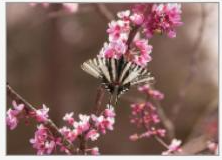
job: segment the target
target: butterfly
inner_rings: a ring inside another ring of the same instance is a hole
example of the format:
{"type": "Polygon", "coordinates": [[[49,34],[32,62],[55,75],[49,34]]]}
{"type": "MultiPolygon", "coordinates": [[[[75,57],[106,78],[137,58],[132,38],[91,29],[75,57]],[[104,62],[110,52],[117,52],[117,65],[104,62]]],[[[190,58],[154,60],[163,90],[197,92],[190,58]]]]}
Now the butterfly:
{"type": "Polygon", "coordinates": [[[150,74],[147,69],[144,68],[131,61],[126,61],[123,56],[119,59],[111,58],[103,58],[99,57],[92,59],[90,59],[85,62],[81,65],[81,68],[86,72],[96,78],[101,79],[102,83],[102,84],[107,91],[112,95],[116,95],[116,102],[117,104],[117,99],[124,93],[129,90],[131,86],[136,85],[143,83],[149,83],[154,79],[150,74]]]}

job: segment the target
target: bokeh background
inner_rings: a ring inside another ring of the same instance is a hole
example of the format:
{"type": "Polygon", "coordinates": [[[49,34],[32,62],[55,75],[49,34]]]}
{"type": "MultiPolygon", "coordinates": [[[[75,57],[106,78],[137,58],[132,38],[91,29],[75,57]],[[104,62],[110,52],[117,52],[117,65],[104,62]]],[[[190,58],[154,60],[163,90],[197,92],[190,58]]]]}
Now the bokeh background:
{"type": "MultiPolygon", "coordinates": [[[[79,7],[76,13],[69,14],[61,12],[55,13],[56,8],[50,7],[46,9],[40,6],[30,7],[29,3],[7,3],[6,7],[7,25],[7,82],[21,95],[32,104],[37,107],[41,106],[44,102],[50,109],[50,118],[60,127],[64,124],[62,118],[65,113],[74,111],[75,114],[83,113],[88,114],[92,112],[99,81],[81,70],[80,65],[86,60],[93,57],[97,54],[107,39],[107,35],[106,30],[108,21],[98,11],[96,7],[96,3],[91,4],[87,3],[79,3],[79,7]]],[[[161,101],[161,105],[167,116],[172,119],[176,130],[176,138],[181,139],[185,144],[189,139],[208,133],[213,126],[217,126],[218,110],[218,3],[182,3],[182,16],[183,26],[177,28],[177,37],[173,39],[163,36],[158,35],[151,39],[149,43],[153,45],[152,60],[149,64],[149,69],[155,77],[156,81],[155,87],[165,94],[165,99],[161,101]],[[173,108],[179,104],[179,110],[177,115],[173,114],[173,108]]],[[[93,145],[99,146],[101,154],[116,155],[142,155],[159,154],[165,149],[153,139],[145,139],[134,142],[129,141],[129,136],[138,130],[129,122],[130,108],[131,103],[141,100],[141,96],[135,87],[121,98],[119,104],[116,108],[117,115],[114,130],[101,137],[93,145]]],[[[7,154],[12,155],[19,155],[36,154],[28,140],[33,137],[35,129],[35,125],[26,126],[24,123],[20,123],[16,130],[12,131],[7,130],[7,154]]],[[[114,15],[119,11],[128,9],[133,4],[123,3],[109,3],[104,4],[114,15]]],[[[215,131],[212,136],[217,141],[217,134],[215,131]]],[[[10,107],[11,101],[7,99],[7,107],[10,107]]]]}

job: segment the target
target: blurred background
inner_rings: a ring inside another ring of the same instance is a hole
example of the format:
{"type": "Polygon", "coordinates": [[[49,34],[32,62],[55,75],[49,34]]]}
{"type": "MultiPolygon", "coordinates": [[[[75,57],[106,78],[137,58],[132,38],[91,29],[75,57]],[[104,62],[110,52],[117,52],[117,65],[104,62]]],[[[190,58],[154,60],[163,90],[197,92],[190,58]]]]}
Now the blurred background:
{"type": "MultiPolygon", "coordinates": [[[[96,56],[107,39],[106,30],[108,26],[108,20],[98,11],[97,4],[79,3],[77,12],[69,13],[59,10],[56,3],[47,8],[40,6],[31,7],[29,3],[7,3],[6,7],[7,25],[7,81],[19,94],[36,107],[40,107],[43,103],[50,108],[49,116],[60,127],[64,125],[62,118],[67,112],[90,114],[93,110],[98,85],[99,81],[82,71],[80,66],[84,61],[96,56]]],[[[218,3],[182,3],[182,16],[183,26],[177,28],[177,37],[173,39],[163,36],[154,36],[149,43],[154,46],[152,54],[153,59],[149,64],[149,69],[156,80],[155,88],[161,91],[165,94],[165,99],[161,101],[161,105],[167,116],[172,120],[175,127],[176,138],[180,139],[185,143],[191,139],[204,134],[217,141],[218,96],[218,3]],[[178,108],[177,114],[174,113],[175,108],[178,108]],[[215,131],[211,128],[216,127],[215,131]]],[[[99,138],[92,146],[99,146],[101,154],[112,155],[144,155],[159,154],[165,149],[153,139],[143,139],[136,142],[131,142],[128,137],[137,131],[136,127],[130,123],[130,103],[140,101],[141,97],[135,87],[121,98],[119,104],[116,108],[117,115],[114,130],[99,138]]],[[[12,131],[7,130],[7,154],[12,155],[20,155],[35,154],[35,152],[28,140],[33,137],[36,126],[31,124],[27,127],[24,123],[20,123],[16,130],[12,131]]],[[[114,16],[118,11],[125,10],[130,8],[133,4],[110,3],[104,4],[114,16]]],[[[7,102],[9,108],[11,105],[11,101],[8,97],[7,102]]]]}

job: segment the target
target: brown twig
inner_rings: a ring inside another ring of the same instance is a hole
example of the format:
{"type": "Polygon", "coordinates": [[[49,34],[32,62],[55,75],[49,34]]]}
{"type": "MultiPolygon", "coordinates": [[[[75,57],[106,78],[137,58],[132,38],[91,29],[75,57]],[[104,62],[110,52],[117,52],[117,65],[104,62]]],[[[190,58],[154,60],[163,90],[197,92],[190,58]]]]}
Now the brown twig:
{"type": "Polygon", "coordinates": [[[177,97],[177,101],[172,107],[172,112],[174,119],[172,120],[175,120],[177,114],[181,108],[184,97],[185,98],[187,91],[188,90],[186,90],[191,83],[195,76],[195,74],[197,70],[196,68],[196,64],[198,59],[199,53],[199,49],[203,40],[203,33],[205,28],[206,14],[207,16],[204,6],[204,4],[201,4],[201,21],[198,32],[198,35],[196,39],[192,49],[191,52],[192,54],[190,58],[190,66],[187,77],[182,87],[179,89],[177,97]]]}
{"type": "Polygon", "coordinates": [[[153,102],[154,102],[157,109],[157,112],[160,118],[162,123],[166,129],[167,131],[167,135],[169,139],[173,139],[175,136],[175,128],[172,122],[167,116],[164,111],[159,101],[153,100],[153,102]]]}
{"type": "Polygon", "coordinates": [[[200,153],[202,151],[207,149],[207,142],[208,140],[206,136],[202,135],[202,136],[195,138],[189,141],[182,146],[182,152],[176,153],[172,155],[194,155],[200,153]]]}
{"type": "MultiPolygon", "coordinates": [[[[50,131],[55,137],[61,137],[62,139],[62,143],[71,153],[75,154],[76,153],[76,149],[75,151],[73,144],[68,141],[59,131],[58,127],[54,124],[52,120],[48,119],[47,121],[43,123],[45,127],[47,127],[50,131]]],[[[13,100],[17,101],[15,102],[21,103],[25,105],[25,109],[28,111],[32,112],[36,112],[36,110],[34,106],[33,106],[27,101],[22,97],[13,89],[11,87],[8,83],[7,86],[7,96],[13,100]]]]}
{"type": "Polygon", "coordinates": [[[78,138],[80,139],[80,143],[79,147],[80,145],[79,149],[81,154],[86,155],[87,149],[87,142],[85,138],[85,135],[82,135],[78,138]]]}
{"type": "Polygon", "coordinates": [[[114,15],[113,14],[106,6],[106,5],[98,3],[99,4],[95,4],[96,10],[99,14],[100,12],[100,14],[105,20],[109,22],[110,21],[114,19],[114,15]]]}
{"type": "Polygon", "coordinates": [[[154,137],[156,141],[158,141],[161,145],[162,143],[162,147],[163,146],[167,149],[169,149],[168,146],[162,139],[155,135],[154,137]]]}

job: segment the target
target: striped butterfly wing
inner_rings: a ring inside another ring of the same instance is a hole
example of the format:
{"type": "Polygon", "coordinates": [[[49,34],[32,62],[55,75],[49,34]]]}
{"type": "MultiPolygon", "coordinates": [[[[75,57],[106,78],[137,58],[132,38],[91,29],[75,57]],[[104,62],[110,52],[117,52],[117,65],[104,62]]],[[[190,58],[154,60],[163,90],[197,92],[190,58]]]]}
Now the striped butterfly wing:
{"type": "Polygon", "coordinates": [[[84,62],[81,68],[89,74],[93,76],[102,80],[102,83],[107,91],[108,91],[112,94],[114,93],[116,88],[117,88],[117,97],[118,97],[125,92],[129,90],[130,86],[142,83],[149,83],[153,78],[147,70],[132,62],[129,62],[125,61],[123,57],[122,57],[118,60],[114,58],[95,58],[84,62]]]}
{"type": "Polygon", "coordinates": [[[112,94],[114,91],[113,82],[115,79],[117,75],[115,65],[116,67],[117,60],[114,59],[110,60],[112,59],[98,58],[100,57],[92,59],[91,59],[83,63],[81,67],[84,71],[96,78],[98,78],[102,80],[102,83],[107,91],[108,91],[112,94]]]}
{"type": "Polygon", "coordinates": [[[119,83],[120,81],[121,85],[119,88],[118,92],[118,96],[119,96],[129,90],[130,86],[135,85],[137,85],[143,83],[150,83],[155,78],[151,77],[150,72],[144,68],[132,62],[126,62],[126,63],[119,78],[119,83]]]}

